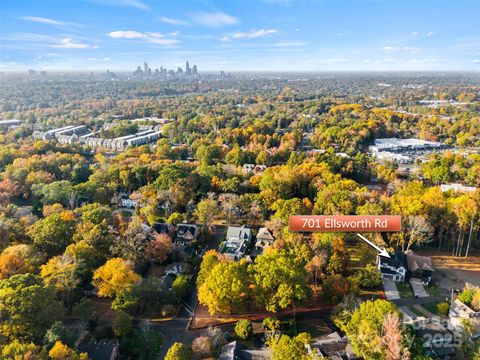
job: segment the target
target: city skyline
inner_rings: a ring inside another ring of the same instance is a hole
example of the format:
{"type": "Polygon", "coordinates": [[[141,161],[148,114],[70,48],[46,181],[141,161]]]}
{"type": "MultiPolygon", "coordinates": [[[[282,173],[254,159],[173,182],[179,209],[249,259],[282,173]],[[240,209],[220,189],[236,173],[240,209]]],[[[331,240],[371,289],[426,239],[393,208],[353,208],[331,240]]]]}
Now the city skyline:
{"type": "Polygon", "coordinates": [[[201,71],[338,71],[455,70],[480,71],[480,30],[475,25],[480,4],[474,1],[443,1],[434,3],[428,0],[396,1],[319,1],[269,0],[248,2],[249,7],[239,3],[220,1],[198,2],[194,1],[172,2],[129,0],[91,0],[73,3],[51,2],[44,3],[27,1],[2,1],[0,40],[0,70],[5,71],[34,69],[38,71],[79,71],[129,71],[145,61],[154,64],[168,64],[169,68],[183,67],[188,59],[194,59],[201,71]]]}

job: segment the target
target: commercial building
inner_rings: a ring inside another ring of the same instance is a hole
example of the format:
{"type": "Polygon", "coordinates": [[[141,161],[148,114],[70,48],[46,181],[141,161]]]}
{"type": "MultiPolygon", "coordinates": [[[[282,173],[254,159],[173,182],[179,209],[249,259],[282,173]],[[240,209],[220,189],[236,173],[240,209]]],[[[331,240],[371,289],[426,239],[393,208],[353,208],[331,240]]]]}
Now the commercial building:
{"type": "Polygon", "coordinates": [[[374,145],[370,146],[369,147],[370,152],[375,153],[386,151],[391,152],[401,152],[416,151],[427,150],[440,149],[444,147],[445,145],[441,143],[411,138],[409,139],[384,138],[374,140],[374,145]]]}

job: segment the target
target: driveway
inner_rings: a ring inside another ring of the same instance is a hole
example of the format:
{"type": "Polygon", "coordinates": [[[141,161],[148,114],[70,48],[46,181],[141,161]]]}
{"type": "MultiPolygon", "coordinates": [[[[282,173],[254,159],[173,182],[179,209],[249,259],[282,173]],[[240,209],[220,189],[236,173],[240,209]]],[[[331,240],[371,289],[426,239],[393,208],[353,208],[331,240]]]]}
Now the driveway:
{"type": "Polygon", "coordinates": [[[418,316],[406,306],[400,306],[399,309],[400,311],[403,315],[403,322],[410,323],[411,323],[416,320],[417,320],[418,316]]]}
{"type": "Polygon", "coordinates": [[[430,296],[425,289],[423,285],[419,280],[415,279],[410,279],[410,284],[414,293],[415,296],[419,298],[423,298],[428,297],[430,296]]]}
{"type": "Polygon", "coordinates": [[[398,291],[397,287],[394,281],[389,279],[382,279],[385,295],[388,300],[396,300],[400,299],[400,295],[398,291]]]}

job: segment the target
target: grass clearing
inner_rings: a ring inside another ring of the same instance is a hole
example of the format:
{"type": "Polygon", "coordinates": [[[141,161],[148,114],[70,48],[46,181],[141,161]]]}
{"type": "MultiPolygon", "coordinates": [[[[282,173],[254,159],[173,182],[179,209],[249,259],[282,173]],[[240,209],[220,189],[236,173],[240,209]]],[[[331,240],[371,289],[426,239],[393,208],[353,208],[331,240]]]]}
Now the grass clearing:
{"type": "Polygon", "coordinates": [[[402,298],[409,298],[414,296],[412,295],[414,295],[409,283],[397,283],[397,288],[399,293],[402,298]]]}

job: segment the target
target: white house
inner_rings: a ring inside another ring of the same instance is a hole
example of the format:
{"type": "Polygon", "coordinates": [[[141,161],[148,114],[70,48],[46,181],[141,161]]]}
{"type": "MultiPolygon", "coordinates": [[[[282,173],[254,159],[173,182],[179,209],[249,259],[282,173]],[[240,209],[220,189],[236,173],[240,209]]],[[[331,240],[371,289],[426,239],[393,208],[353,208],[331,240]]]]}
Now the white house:
{"type": "Polygon", "coordinates": [[[226,240],[224,244],[224,250],[223,252],[233,260],[238,260],[244,256],[249,245],[252,239],[252,234],[250,229],[244,226],[240,227],[228,227],[227,231],[226,240]]]}
{"type": "Polygon", "coordinates": [[[451,327],[457,332],[461,333],[463,331],[463,327],[462,322],[467,319],[472,325],[474,330],[473,333],[473,338],[480,338],[480,312],[476,312],[461,301],[457,297],[452,303],[450,307],[449,314],[449,323],[451,327]]]}
{"type": "Polygon", "coordinates": [[[272,246],[275,239],[268,229],[265,227],[263,227],[259,229],[259,230],[256,237],[255,250],[258,255],[263,254],[264,249],[267,247],[272,246]]]}
{"type": "Polygon", "coordinates": [[[377,261],[377,265],[382,277],[386,279],[390,279],[396,282],[404,282],[406,277],[407,269],[406,261],[404,253],[400,251],[395,251],[395,253],[390,255],[391,257],[389,258],[381,256],[378,256],[377,261]]]}
{"type": "Polygon", "coordinates": [[[121,199],[121,206],[127,208],[135,208],[138,204],[139,203],[135,200],[133,200],[126,196],[122,196],[121,199]]]}

